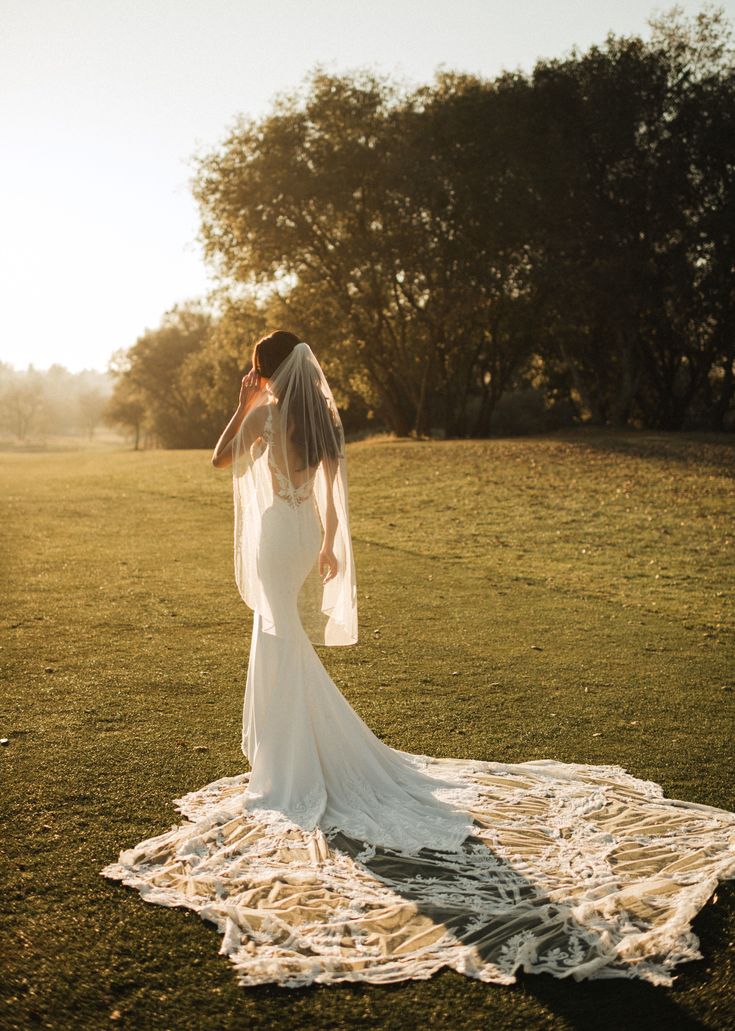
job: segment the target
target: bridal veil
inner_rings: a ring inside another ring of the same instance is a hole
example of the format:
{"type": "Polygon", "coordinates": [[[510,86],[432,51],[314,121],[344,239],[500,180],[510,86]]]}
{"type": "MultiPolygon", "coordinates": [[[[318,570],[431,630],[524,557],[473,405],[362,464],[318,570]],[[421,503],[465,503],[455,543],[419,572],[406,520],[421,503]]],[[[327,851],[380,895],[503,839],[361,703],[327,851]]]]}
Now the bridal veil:
{"type": "Polygon", "coordinates": [[[357,637],[357,604],[355,569],[351,542],[344,433],[332,392],[321,368],[308,343],[301,341],[295,346],[255,398],[233,442],[233,472],[235,556],[235,578],[242,598],[261,618],[261,627],[267,632],[288,637],[295,624],[295,614],[277,598],[279,586],[260,562],[259,543],[282,506],[288,506],[289,533],[304,539],[294,541],[296,552],[313,556],[298,595],[298,618],[312,643],[331,646],[355,644],[357,637]],[[314,514],[316,509],[324,535],[331,539],[338,573],[325,583],[319,573],[314,514]]]}

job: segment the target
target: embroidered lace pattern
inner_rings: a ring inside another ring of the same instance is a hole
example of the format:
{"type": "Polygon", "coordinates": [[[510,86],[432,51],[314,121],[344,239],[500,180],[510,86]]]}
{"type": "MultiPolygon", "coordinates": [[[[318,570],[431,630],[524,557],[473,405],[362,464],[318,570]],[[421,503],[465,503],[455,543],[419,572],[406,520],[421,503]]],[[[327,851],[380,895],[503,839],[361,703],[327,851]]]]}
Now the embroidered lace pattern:
{"type": "MultiPolygon", "coordinates": [[[[735,877],[735,814],[698,804],[665,798],[659,785],[634,778],[620,767],[564,764],[548,760],[514,764],[413,756],[411,761],[428,774],[456,784],[456,799],[465,799],[474,834],[442,851],[379,848],[332,827],[309,827],[308,815],[319,811],[318,791],[302,800],[307,820],[295,822],[278,812],[242,808],[250,774],[225,777],[175,801],[186,821],[126,851],[101,873],[136,888],[149,903],[192,908],[222,933],[221,953],[230,959],[242,986],[274,982],[289,987],[346,981],[379,983],[426,978],[444,966],[485,982],[512,984],[519,969],[578,979],[634,978],[670,986],[677,963],[702,957],[690,922],[722,879],[735,877]]],[[[406,842],[424,831],[406,818],[406,842]]]]}
{"type": "Polygon", "coordinates": [[[316,474],[316,469],[308,479],[299,484],[295,484],[283,470],[276,457],[276,443],[273,425],[273,405],[269,403],[263,430],[263,437],[266,447],[269,465],[278,485],[276,494],[295,509],[313,496],[313,492],[316,474]]]}

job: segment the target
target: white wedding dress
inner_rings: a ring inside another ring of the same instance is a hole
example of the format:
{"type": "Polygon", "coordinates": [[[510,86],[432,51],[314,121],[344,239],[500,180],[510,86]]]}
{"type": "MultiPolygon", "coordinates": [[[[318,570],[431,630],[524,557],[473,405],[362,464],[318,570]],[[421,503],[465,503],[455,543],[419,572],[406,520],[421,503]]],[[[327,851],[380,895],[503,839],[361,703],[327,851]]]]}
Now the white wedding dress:
{"type": "MultiPolygon", "coordinates": [[[[317,982],[386,982],[428,977],[444,966],[485,982],[512,983],[518,970],[578,979],[624,977],[671,985],[675,965],[701,956],[690,922],[723,879],[735,877],[735,815],[724,810],[664,797],[658,784],[637,779],[619,767],[566,764],[548,760],[510,764],[409,754],[383,744],[353,710],[325,670],[298,617],[297,594],[319,551],[323,531],[309,481],[297,487],[277,481],[262,519],[258,544],[258,568],[269,604],[269,631],[255,611],[244,704],[242,747],[252,771],[224,777],[175,801],[185,820],[123,852],[102,874],[136,888],[147,902],[192,908],[223,934],[220,952],[232,961],[242,986],[273,982],[290,988],[317,982]]],[[[267,462],[271,440],[267,432],[254,460],[267,462]]]]}

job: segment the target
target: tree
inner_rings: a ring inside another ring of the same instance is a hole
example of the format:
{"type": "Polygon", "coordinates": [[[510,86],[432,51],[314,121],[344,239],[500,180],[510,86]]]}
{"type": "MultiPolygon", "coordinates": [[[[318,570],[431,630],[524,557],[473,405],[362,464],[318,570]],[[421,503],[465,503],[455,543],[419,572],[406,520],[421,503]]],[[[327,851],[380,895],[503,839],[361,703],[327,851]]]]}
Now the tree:
{"type": "Polygon", "coordinates": [[[181,386],[186,396],[199,398],[207,413],[207,420],[203,443],[213,446],[219,433],[230,417],[236,404],[243,375],[251,367],[253,343],[268,332],[268,322],[256,298],[245,291],[239,298],[223,296],[219,314],[212,322],[201,346],[188,357],[181,370],[181,386]]]}
{"type": "Polygon", "coordinates": [[[117,380],[108,411],[108,418],[127,426],[133,430],[137,444],[143,424],[147,425],[165,447],[183,448],[204,447],[210,443],[219,423],[206,401],[206,387],[197,376],[190,374],[208,338],[213,322],[212,315],[196,300],[175,307],[165,314],[158,329],[146,331],[126,353],[114,357],[112,368],[117,380]]]}
{"type": "Polygon", "coordinates": [[[513,119],[524,82],[510,79],[497,92],[470,76],[443,76],[436,86],[407,95],[367,71],[354,78],[328,76],[317,70],[307,82],[307,94],[280,97],[273,114],[260,123],[240,121],[217,152],[199,159],[194,189],[202,211],[202,236],[206,253],[226,281],[268,287],[320,341],[320,356],[339,373],[340,391],[354,402],[357,395],[398,433],[426,433],[434,422],[450,433],[469,433],[468,412],[472,396],[478,401],[474,432],[486,430],[493,405],[526,354],[532,334],[528,321],[538,317],[538,299],[528,290],[528,257],[523,230],[529,216],[518,185],[531,197],[530,184],[520,174],[508,175],[510,160],[503,152],[503,137],[513,119]]]}
{"type": "Polygon", "coordinates": [[[78,403],[80,418],[90,440],[93,438],[94,432],[102,419],[106,408],[107,398],[101,389],[83,390],[79,395],[78,403]]]}
{"type": "Polygon", "coordinates": [[[398,202],[391,194],[387,171],[392,143],[386,115],[397,94],[393,87],[367,72],[354,78],[330,77],[317,70],[311,78],[309,96],[285,95],[278,100],[273,114],[259,124],[240,120],[219,151],[199,159],[194,191],[202,211],[202,233],[206,253],[229,282],[274,287],[282,298],[298,286],[300,296],[311,299],[311,311],[323,307],[332,319],[333,336],[342,339],[339,358],[350,372],[359,364],[366,374],[385,418],[402,433],[411,429],[411,392],[415,392],[414,357],[405,351],[409,344],[391,310],[395,272],[390,236],[390,214],[398,202]]]}
{"type": "Polygon", "coordinates": [[[544,283],[534,278],[533,229],[541,216],[525,137],[517,128],[528,120],[533,97],[527,79],[520,74],[503,76],[491,84],[469,75],[441,74],[434,85],[418,92],[402,116],[401,138],[407,141],[404,189],[412,198],[401,210],[422,226],[423,239],[406,240],[404,261],[411,274],[401,277],[399,288],[412,314],[410,332],[422,331],[427,342],[423,394],[433,422],[453,436],[487,435],[494,407],[517,374],[529,360],[543,314],[544,283]]]}
{"type": "Polygon", "coordinates": [[[25,373],[19,373],[6,377],[0,397],[0,409],[3,423],[21,442],[25,442],[33,430],[42,428],[45,396],[42,376],[30,366],[25,373]]]}
{"type": "Polygon", "coordinates": [[[110,426],[119,427],[132,435],[133,446],[136,451],[140,448],[141,437],[146,421],[146,405],[142,394],[125,378],[121,378],[117,383],[112,395],[107,401],[103,414],[103,421],[110,426]]]}

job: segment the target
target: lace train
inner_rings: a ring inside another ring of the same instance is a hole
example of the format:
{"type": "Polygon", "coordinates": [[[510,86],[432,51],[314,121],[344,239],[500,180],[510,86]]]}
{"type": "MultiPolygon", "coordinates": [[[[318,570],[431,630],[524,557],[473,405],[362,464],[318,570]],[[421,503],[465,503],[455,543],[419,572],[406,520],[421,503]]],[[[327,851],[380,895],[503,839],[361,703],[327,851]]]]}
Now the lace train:
{"type": "Polygon", "coordinates": [[[275,983],[285,986],[358,981],[378,983],[427,978],[444,966],[485,982],[513,983],[518,969],[580,979],[629,977],[669,986],[677,963],[702,957],[689,923],[722,880],[735,876],[735,814],[704,805],[665,798],[659,785],[634,778],[620,767],[565,764],[546,759],[513,765],[394,753],[444,785],[444,797],[470,801],[473,834],[453,849],[408,852],[364,843],[336,828],[305,827],[276,811],[245,806],[251,773],[222,778],[174,801],[187,820],[123,853],[101,873],[137,889],[146,901],[165,906],[186,906],[215,924],[223,936],[220,952],[234,964],[240,985],[275,983]]]}

